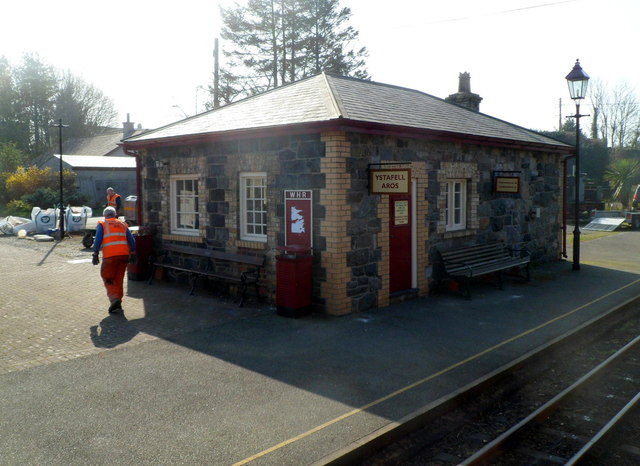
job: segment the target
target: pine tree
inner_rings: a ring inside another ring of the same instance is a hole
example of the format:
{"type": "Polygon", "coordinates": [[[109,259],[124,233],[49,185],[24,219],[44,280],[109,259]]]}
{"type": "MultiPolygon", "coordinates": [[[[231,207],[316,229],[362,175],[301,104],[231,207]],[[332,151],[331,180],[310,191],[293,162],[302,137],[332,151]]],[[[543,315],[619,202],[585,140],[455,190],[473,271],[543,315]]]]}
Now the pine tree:
{"type": "Polygon", "coordinates": [[[50,125],[54,118],[54,100],[57,89],[57,84],[54,69],[43,63],[37,55],[24,55],[22,66],[18,68],[16,76],[20,110],[18,119],[29,126],[30,139],[29,144],[29,152],[34,155],[45,152],[49,146],[50,125]]]}
{"type": "Polygon", "coordinates": [[[19,100],[19,94],[11,66],[5,57],[0,57],[0,144],[5,143],[14,143],[17,149],[26,153],[29,149],[29,126],[19,118],[20,109],[19,100]]]}
{"type": "Polygon", "coordinates": [[[229,92],[221,97],[223,101],[229,102],[239,95],[253,95],[327,70],[342,75],[369,79],[365,63],[367,52],[365,46],[356,51],[351,47],[358,37],[358,32],[348,24],[351,14],[350,8],[339,8],[339,0],[248,0],[245,6],[237,4],[232,8],[220,8],[223,22],[222,38],[229,43],[229,49],[223,53],[230,60],[223,74],[223,86],[229,92]]]}
{"type": "Polygon", "coordinates": [[[369,78],[364,60],[368,53],[364,47],[356,51],[350,49],[345,52],[344,46],[358,39],[358,32],[352,27],[347,25],[351,12],[349,8],[343,8],[339,10],[339,0],[308,0],[313,13],[311,17],[312,23],[312,37],[310,49],[313,61],[310,74],[315,74],[324,70],[344,75],[365,79],[369,78]]]}

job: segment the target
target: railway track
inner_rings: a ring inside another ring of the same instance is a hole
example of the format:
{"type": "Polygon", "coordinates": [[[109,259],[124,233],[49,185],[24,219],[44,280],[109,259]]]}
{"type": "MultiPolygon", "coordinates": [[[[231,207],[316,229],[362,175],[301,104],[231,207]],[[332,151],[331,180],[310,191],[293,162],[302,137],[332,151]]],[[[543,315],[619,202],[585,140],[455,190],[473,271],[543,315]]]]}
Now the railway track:
{"type": "Polygon", "coordinates": [[[464,465],[503,464],[534,464],[539,461],[560,464],[573,465],[598,456],[595,452],[606,445],[607,436],[611,435],[617,425],[625,421],[625,417],[637,407],[640,396],[640,336],[638,336],[571,385],[470,457],[459,464],[464,465]]]}
{"type": "Polygon", "coordinates": [[[536,350],[474,383],[408,417],[395,427],[369,438],[326,462],[328,464],[397,465],[555,464],[640,465],[640,427],[638,403],[640,387],[640,298],[615,309],[536,350]]]}

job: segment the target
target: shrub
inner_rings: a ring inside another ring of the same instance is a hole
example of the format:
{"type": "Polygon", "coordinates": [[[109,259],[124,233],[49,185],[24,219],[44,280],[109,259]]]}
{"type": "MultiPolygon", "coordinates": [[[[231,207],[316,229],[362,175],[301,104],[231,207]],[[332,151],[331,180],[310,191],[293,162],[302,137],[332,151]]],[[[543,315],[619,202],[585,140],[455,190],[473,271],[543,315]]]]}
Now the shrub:
{"type": "MultiPolygon", "coordinates": [[[[33,206],[37,206],[42,208],[55,207],[59,207],[59,189],[43,188],[42,187],[37,189],[34,193],[22,196],[22,200],[33,206]]],[[[73,187],[72,189],[66,189],[63,193],[63,201],[65,206],[70,205],[77,206],[84,205],[86,201],[86,196],[80,192],[77,188],[73,187]]]]}
{"type": "Polygon", "coordinates": [[[27,218],[31,218],[32,206],[28,203],[22,200],[13,200],[8,202],[4,209],[4,213],[8,216],[14,216],[27,218]]]}
{"type": "MultiPolygon", "coordinates": [[[[20,167],[14,172],[9,174],[5,182],[6,190],[5,195],[7,199],[21,199],[26,195],[31,195],[35,193],[38,188],[49,188],[53,190],[59,189],[59,174],[53,171],[51,168],[47,167],[41,169],[34,166],[28,168],[20,167]]],[[[63,186],[67,187],[70,193],[76,191],[75,184],[76,174],[68,170],[63,170],[63,186]]]]}
{"type": "Polygon", "coordinates": [[[32,194],[27,194],[22,197],[22,201],[26,202],[32,206],[36,206],[40,207],[44,209],[51,207],[57,207],[59,203],[59,193],[54,190],[50,188],[40,187],[35,190],[32,194]]]}
{"type": "Polygon", "coordinates": [[[0,173],[0,205],[9,201],[6,194],[6,180],[10,174],[11,173],[4,172],[0,173]]]}

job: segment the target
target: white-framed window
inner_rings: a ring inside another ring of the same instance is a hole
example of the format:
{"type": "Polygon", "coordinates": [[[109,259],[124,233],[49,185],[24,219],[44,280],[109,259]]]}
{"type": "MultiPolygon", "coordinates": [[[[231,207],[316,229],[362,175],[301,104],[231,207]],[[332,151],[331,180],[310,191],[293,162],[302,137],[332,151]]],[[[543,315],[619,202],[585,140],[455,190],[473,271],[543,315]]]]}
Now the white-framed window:
{"type": "Polygon", "coordinates": [[[445,222],[447,231],[453,231],[466,229],[467,205],[467,179],[452,179],[446,181],[446,195],[445,222]]]}
{"type": "Polygon", "coordinates": [[[170,178],[171,187],[170,191],[171,195],[171,229],[172,233],[193,235],[198,235],[200,223],[198,177],[195,175],[175,175],[170,178]]]}
{"type": "Polygon", "coordinates": [[[267,217],[266,194],[266,173],[240,173],[240,232],[241,240],[267,242],[267,217]]]}

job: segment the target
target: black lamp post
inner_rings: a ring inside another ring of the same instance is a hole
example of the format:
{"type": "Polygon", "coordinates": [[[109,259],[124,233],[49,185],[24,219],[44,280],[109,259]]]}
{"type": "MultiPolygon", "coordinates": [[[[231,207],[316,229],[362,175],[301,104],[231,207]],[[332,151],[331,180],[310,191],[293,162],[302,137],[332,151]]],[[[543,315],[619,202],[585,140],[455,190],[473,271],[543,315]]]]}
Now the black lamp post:
{"type": "Polygon", "coordinates": [[[571,98],[576,102],[576,114],[572,117],[576,117],[576,144],[575,167],[575,194],[574,217],[573,258],[573,270],[580,270],[580,241],[579,218],[580,169],[580,117],[585,116],[580,114],[580,102],[586,95],[589,77],[583,70],[580,65],[579,60],[576,60],[574,67],[566,77],[571,98]]]}
{"type": "Polygon", "coordinates": [[[63,171],[62,148],[62,130],[64,127],[68,127],[68,125],[63,125],[61,118],[58,124],[53,126],[59,128],[59,178],[60,192],[59,196],[60,212],[60,220],[59,227],[60,241],[64,238],[65,234],[64,223],[64,215],[63,192],[63,171]]]}

